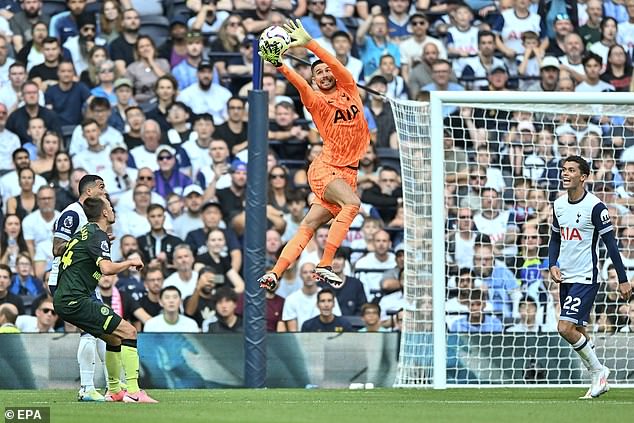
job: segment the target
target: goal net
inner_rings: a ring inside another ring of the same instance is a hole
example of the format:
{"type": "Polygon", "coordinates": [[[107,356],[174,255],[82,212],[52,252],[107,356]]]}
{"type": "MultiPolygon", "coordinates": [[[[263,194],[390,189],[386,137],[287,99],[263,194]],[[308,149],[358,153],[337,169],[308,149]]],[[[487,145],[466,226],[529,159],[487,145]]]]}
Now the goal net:
{"type": "MultiPolygon", "coordinates": [[[[408,304],[404,312],[396,387],[445,387],[449,385],[588,385],[591,377],[571,347],[556,331],[560,311],[559,288],[548,276],[548,245],[553,202],[561,192],[559,170],[561,157],[577,154],[591,162],[592,172],[586,187],[608,205],[630,281],[634,276],[634,111],[630,94],[494,92],[432,92],[429,103],[390,99],[399,138],[405,210],[405,276],[404,293],[408,304]]],[[[611,386],[634,385],[634,302],[619,301],[614,271],[601,243],[599,262],[601,284],[587,328],[599,359],[612,370],[611,386]]],[[[574,299],[563,303],[563,308],[575,307],[574,299]]]]}

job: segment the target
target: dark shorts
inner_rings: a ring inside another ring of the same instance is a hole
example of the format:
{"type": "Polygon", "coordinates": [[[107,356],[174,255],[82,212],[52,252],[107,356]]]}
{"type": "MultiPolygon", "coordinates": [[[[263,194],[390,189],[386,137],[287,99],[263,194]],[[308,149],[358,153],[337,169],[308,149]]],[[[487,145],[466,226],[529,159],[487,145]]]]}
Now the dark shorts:
{"type": "Polygon", "coordinates": [[[586,326],[588,322],[590,314],[593,308],[595,298],[600,284],[561,283],[560,286],[560,301],[561,311],[559,319],[572,322],[579,326],[586,326]]]}
{"type": "Polygon", "coordinates": [[[119,325],[122,319],[108,306],[94,298],[85,297],[74,300],[65,301],[56,299],[54,303],[55,312],[65,321],[72,324],[96,337],[106,334],[111,334],[119,325]]]}

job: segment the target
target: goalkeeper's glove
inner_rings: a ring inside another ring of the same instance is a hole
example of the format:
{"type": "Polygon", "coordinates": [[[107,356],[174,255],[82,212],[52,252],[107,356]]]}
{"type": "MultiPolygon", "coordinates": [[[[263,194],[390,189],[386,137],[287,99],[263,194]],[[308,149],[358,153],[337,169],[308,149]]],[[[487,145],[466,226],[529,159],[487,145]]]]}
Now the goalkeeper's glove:
{"type": "Polygon", "coordinates": [[[265,42],[260,47],[258,51],[258,55],[264,60],[272,64],[277,67],[279,67],[283,64],[280,51],[277,44],[272,44],[265,42]]]}
{"type": "Polygon", "coordinates": [[[293,40],[289,46],[289,48],[300,46],[304,46],[313,39],[307,32],[304,28],[300,20],[296,19],[294,23],[293,20],[288,20],[286,24],[283,27],[293,40]]]}

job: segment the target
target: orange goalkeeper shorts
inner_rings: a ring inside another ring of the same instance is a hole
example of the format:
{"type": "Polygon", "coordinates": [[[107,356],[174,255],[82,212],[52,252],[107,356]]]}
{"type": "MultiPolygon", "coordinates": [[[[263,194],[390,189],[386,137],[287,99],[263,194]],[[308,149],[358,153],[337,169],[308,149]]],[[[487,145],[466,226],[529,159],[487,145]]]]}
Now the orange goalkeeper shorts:
{"type": "Polygon", "coordinates": [[[329,202],[324,199],[324,194],[329,183],[336,179],[342,179],[352,188],[353,192],[356,192],[358,170],[354,168],[333,166],[322,162],[320,158],[316,158],[309,167],[308,174],[308,181],[312,191],[316,195],[312,204],[318,204],[329,210],[333,217],[338,215],[341,210],[341,206],[329,202]]]}

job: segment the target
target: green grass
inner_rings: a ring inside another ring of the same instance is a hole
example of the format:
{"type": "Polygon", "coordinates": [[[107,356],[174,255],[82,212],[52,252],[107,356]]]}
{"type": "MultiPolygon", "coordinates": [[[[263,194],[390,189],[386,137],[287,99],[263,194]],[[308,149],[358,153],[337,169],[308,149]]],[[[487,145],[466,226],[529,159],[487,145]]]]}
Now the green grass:
{"type": "Polygon", "coordinates": [[[622,421],[634,411],[634,389],[615,389],[598,399],[587,401],[576,400],[584,392],[584,388],[536,389],[452,389],[443,391],[394,389],[357,390],[306,390],[284,389],[257,390],[153,390],[149,393],[159,400],[160,404],[79,403],[75,401],[75,391],[66,390],[16,391],[0,391],[0,407],[23,406],[51,406],[51,423],[82,422],[184,423],[197,422],[316,423],[347,423],[358,422],[379,423],[458,422],[462,423],[479,422],[506,423],[529,422],[533,423],[552,422],[563,423],[567,422],[622,421]]]}

